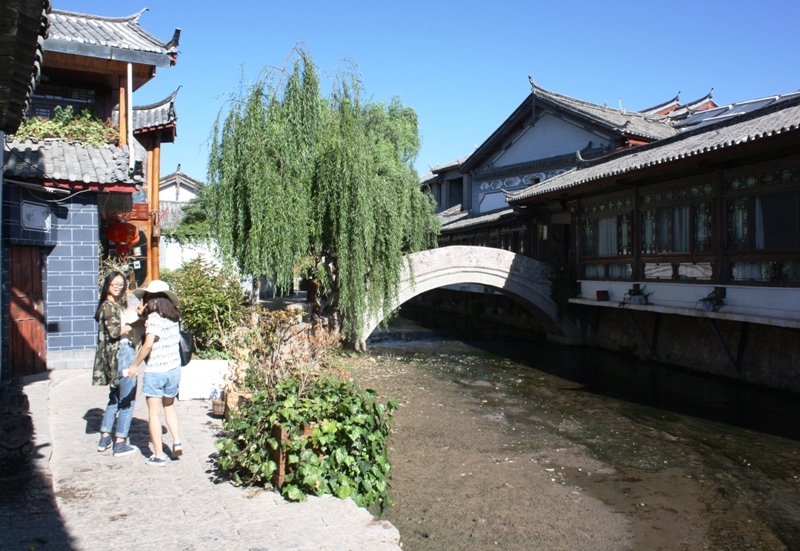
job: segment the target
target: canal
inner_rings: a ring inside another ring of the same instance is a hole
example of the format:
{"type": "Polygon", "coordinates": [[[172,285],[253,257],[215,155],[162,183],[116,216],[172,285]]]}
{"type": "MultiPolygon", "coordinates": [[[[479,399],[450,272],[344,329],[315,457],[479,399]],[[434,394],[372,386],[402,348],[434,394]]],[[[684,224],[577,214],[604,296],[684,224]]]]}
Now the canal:
{"type": "Polygon", "coordinates": [[[748,387],[591,348],[555,346],[540,340],[478,342],[443,336],[399,319],[388,332],[372,336],[368,355],[342,358],[355,380],[377,390],[383,397],[400,399],[390,457],[393,465],[392,505],[383,516],[399,528],[405,550],[501,549],[506,550],[575,550],[670,549],[771,550],[800,549],[800,409],[797,397],[748,387]]]}

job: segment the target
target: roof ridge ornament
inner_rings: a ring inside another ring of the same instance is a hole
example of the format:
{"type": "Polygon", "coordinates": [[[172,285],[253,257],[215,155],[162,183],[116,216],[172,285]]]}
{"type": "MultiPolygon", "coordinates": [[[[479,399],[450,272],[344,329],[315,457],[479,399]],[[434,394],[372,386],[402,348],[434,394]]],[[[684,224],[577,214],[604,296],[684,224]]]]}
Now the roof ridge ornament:
{"type": "Polygon", "coordinates": [[[144,12],[149,11],[149,8],[145,7],[137,13],[131,16],[131,19],[137,23],[138,25],[138,20],[144,12]]]}

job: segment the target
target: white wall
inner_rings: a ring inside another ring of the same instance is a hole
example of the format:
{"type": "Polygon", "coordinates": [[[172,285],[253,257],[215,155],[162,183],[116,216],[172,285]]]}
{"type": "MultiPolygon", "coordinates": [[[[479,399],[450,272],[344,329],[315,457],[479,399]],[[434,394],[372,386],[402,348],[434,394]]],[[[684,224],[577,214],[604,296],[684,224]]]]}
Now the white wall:
{"type": "Polygon", "coordinates": [[[166,238],[162,238],[159,249],[160,253],[159,262],[162,269],[174,270],[180,268],[183,263],[194,259],[202,255],[208,260],[213,262],[218,265],[220,264],[217,259],[218,251],[218,247],[205,245],[183,244],[166,238]]]}

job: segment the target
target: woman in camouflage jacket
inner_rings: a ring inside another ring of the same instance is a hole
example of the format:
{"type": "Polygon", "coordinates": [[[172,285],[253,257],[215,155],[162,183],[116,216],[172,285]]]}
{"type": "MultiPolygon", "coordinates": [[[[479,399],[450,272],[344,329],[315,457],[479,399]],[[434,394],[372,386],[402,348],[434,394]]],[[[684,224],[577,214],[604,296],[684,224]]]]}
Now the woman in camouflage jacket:
{"type": "Polygon", "coordinates": [[[137,448],[128,444],[127,439],[133,415],[137,382],[136,376],[128,377],[128,367],[137,356],[127,335],[132,329],[131,325],[125,324],[125,311],[120,301],[125,291],[125,277],[119,272],[114,271],[107,276],[104,282],[95,316],[98,325],[98,343],[95,356],[92,385],[109,386],[109,397],[101,427],[101,438],[96,449],[102,453],[112,446],[111,432],[116,419],[115,440],[113,444],[113,452],[115,456],[123,456],[135,453],[137,448]]]}

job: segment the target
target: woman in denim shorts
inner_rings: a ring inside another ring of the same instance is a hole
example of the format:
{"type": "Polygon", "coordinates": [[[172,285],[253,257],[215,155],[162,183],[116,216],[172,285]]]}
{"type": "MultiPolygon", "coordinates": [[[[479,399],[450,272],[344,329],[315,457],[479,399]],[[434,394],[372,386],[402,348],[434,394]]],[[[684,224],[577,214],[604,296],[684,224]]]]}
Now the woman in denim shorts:
{"type": "Polygon", "coordinates": [[[125,312],[121,302],[125,291],[125,278],[119,271],[113,271],[105,278],[94,320],[98,322],[98,343],[95,356],[92,385],[109,385],[109,396],[101,426],[101,437],[97,445],[97,450],[102,453],[112,447],[114,456],[125,456],[135,453],[139,449],[127,443],[128,434],[132,421],[137,383],[135,375],[129,376],[127,369],[136,356],[129,337],[132,326],[125,323],[125,312]],[[113,440],[111,435],[116,420],[116,427],[113,440]]]}
{"type": "Polygon", "coordinates": [[[129,373],[135,375],[143,361],[147,358],[143,382],[142,391],[147,400],[149,415],[149,427],[153,449],[153,453],[146,463],[153,466],[164,466],[166,462],[162,447],[161,409],[163,408],[166,423],[173,441],[172,457],[176,458],[182,454],[177,413],[175,404],[181,373],[181,364],[179,352],[179,326],[180,316],[178,297],[169,288],[168,284],[160,280],[153,280],[147,288],[136,289],[133,294],[141,299],[140,313],[146,315],[145,332],[145,340],[136,358],[129,368],[129,373]]]}

